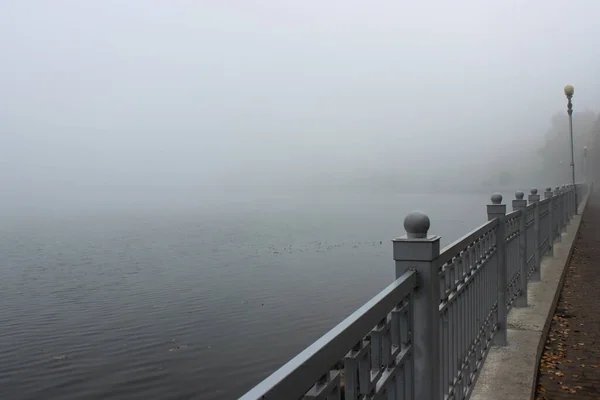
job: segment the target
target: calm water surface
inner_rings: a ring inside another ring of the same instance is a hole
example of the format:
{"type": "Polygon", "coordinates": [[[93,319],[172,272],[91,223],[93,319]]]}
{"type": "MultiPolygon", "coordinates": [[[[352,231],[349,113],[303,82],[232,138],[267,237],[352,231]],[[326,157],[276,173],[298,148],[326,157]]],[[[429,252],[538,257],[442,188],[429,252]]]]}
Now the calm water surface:
{"type": "Polygon", "coordinates": [[[3,217],[0,226],[0,398],[45,400],[94,399],[234,399],[316,339],[394,279],[391,239],[404,234],[402,223],[406,213],[416,208],[427,212],[432,221],[431,233],[442,235],[443,246],[484,222],[489,195],[363,195],[331,193],[319,196],[283,196],[210,203],[194,209],[128,212],[30,217],[3,217]]]}

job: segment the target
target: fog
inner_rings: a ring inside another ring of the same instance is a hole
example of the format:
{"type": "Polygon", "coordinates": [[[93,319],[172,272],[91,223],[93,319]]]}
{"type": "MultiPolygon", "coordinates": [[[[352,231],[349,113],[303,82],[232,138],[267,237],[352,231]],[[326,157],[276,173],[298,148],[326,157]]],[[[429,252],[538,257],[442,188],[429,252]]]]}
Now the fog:
{"type": "Polygon", "coordinates": [[[0,2],[0,182],[3,188],[0,206],[4,209],[70,206],[170,202],[184,197],[193,203],[218,193],[254,190],[281,190],[375,183],[382,188],[428,186],[432,181],[479,181],[485,174],[521,160],[541,146],[552,115],[567,108],[562,89],[567,82],[575,86],[575,110],[596,109],[600,103],[600,47],[593,43],[600,35],[600,1],[453,1],[259,1],[4,1],[0,2]]]}

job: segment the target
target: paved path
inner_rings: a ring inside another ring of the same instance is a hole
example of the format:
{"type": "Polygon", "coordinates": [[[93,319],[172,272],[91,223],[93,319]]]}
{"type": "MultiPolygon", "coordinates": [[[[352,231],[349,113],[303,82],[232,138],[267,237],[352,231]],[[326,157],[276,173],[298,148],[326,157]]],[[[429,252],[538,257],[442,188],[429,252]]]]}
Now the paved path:
{"type": "Polygon", "coordinates": [[[600,195],[591,196],[583,216],[579,235],[576,240],[573,255],[568,267],[561,295],[550,329],[540,364],[536,395],[536,399],[553,400],[572,399],[583,400],[600,399],[600,195]]]}

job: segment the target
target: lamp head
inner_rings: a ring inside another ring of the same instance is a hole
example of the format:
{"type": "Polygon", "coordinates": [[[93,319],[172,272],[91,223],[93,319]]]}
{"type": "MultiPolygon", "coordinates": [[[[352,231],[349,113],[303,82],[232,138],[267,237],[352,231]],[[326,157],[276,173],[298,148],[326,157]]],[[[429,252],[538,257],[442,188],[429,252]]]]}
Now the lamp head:
{"type": "Polygon", "coordinates": [[[570,98],[574,95],[574,87],[571,85],[566,85],[564,88],[564,92],[567,97],[570,98]]]}

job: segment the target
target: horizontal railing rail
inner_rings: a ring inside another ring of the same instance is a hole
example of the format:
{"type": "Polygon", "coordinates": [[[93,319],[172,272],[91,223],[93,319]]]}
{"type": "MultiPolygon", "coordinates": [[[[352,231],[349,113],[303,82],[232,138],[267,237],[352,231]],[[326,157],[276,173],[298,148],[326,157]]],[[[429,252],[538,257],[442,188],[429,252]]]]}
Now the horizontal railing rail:
{"type": "Polygon", "coordinates": [[[471,394],[491,345],[507,346],[507,313],[514,307],[527,307],[527,283],[541,279],[541,257],[553,255],[553,247],[590,191],[586,183],[546,189],[542,200],[535,187],[526,198],[523,192],[517,192],[512,203],[513,210],[508,212],[500,194],[491,195],[492,204],[487,206],[488,221],[440,251],[440,238],[428,234],[430,223],[428,216],[418,212],[411,213],[404,220],[407,235],[393,240],[393,257],[396,264],[396,280],[327,333],[244,395],[241,400],[274,399],[341,399],[342,394],[347,400],[388,399],[467,400],[471,394]]]}
{"type": "Polygon", "coordinates": [[[411,360],[411,326],[412,318],[410,297],[416,286],[417,279],[415,271],[408,271],[307,348],[243,396],[243,400],[258,399],[327,399],[331,396],[340,396],[342,382],[340,365],[344,365],[345,379],[345,399],[356,399],[358,395],[357,391],[364,394],[401,390],[410,382],[410,368],[403,368],[411,360]]]}
{"type": "Polygon", "coordinates": [[[499,222],[498,220],[492,220],[483,224],[447,246],[442,250],[440,255],[436,260],[437,267],[440,268],[443,264],[447,263],[458,256],[468,247],[485,234],[494,230],[497,226],[499,222]]]}

